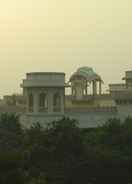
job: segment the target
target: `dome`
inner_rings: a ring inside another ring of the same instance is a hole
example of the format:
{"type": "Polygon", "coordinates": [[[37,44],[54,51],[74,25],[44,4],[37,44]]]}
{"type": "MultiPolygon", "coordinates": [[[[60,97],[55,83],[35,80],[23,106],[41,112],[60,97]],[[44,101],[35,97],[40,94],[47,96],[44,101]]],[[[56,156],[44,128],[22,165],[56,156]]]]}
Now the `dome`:
{"type": "Polygon", "coordinates": [[[85,75],[83,76],[87,77],[90,76],[88,77],[93,76],[95,75],[95,73],[92,68],[88,67],[82,67],[78,69],[77,72],[78,73],[81,75],[85,75]]]}
{"type": "Polygon", "coordinates": [[[77,70],[71,77],[70,80],[71,81],[77,78],[82,78],[90,82],[96,80],[101,80],[102,81],[100,76],[94,72],[94,70],[90,67],[84,66],[86,67],[82,67],[78,69],[77,70]]]}

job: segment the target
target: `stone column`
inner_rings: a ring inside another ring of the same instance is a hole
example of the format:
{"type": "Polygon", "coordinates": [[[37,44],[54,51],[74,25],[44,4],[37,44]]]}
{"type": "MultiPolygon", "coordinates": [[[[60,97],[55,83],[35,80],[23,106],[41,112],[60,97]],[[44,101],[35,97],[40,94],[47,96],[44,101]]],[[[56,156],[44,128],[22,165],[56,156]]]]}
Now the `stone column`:
{"type": "Polygon", "coordinates": [[[91,82],[88,87],[88,89],[89,93],[87,94],[92,95],[91,92],[91,88],[92,90],[91,82]]]}
{"type": "Polygon", "coordinates": [[[74,89],[72,85],[71,90],[72,96],[74,96],[74,89]]]}
{"type": "Polygon", "coordinates": [[[86,96],[88,95],[88,86],[87,84],[85,88],[86,96]]]}
{"type": "Polygon", "coordinates": [[[97,93],[97,85],[96,81],[93,81],[93,95],[96,95],[97,93]]]}
{"type": "Polygon", "coordinates": [[[35,91],[33,94],[34,101],[33,105],[33,109],[34,113],[38,113],[39,111],[39,97],[37,92],[35,91]]]}
{"type": "Polygon", "coordinates": [[[29,111],[29,102],[28,93],[27,89],[23,88],[23,95],[26,101],[26,105],[25,103],[26,107],[26,113],[30,112],[29,111]]]}
{"type": "Polygon", "coordinates": [[[54,93],[52,88],[49,92],[48,90],[48,114],[52,114],[53,112],[53,97],[54,93]]]}
{"type": "Polygon", "coordinates": [[[25,95],[26,99],[26,113],[29,113],[29,96],[27,92],[27,90],[25,95]]]}
{"type": "Polygon", "coordinates": [[[61,113],[65,114],[64,113],[65,103],[65,94],[64,90],[62,90],[61,97],[61,113]]]}
{"type": "Polygon", "coordinates": [[[102,83],[103,82],[99,81],[99,95],[103,94],[102,93],[102,83]]]}

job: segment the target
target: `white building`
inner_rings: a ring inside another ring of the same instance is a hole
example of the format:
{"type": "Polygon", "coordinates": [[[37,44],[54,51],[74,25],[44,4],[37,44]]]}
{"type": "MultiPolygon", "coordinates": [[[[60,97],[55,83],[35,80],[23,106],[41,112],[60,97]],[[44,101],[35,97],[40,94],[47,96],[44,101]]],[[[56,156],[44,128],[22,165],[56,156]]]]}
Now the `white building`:
{"type": "Polygon", "coordinates": [[[38,122],[44,126],[49,122],[59,119],[64,116],[76,119],[79,121],[79,126],[83,128],[94,127],[102,124],[107,121],[107,119],[115,117],[123,119],[132,113],[132,72],[126,72],[126,77],[123,79],[126,81],[125,84],[110,84],[110,93],[105,95],[102,91],[102,87],[103,81],[99,75],[92,70],[94,69],[87,67],[81,67],[71,76],[69,82],[65,84],[65,74],[63,73],[48,72],[42,73],[27,73],[26,77],[21,86],[23,89],[23,93],[26,99],[26,112],[21,117],[21,121],[24,126],[29,127],[34,123],[38,122]],[[71,89],[71,94],[66,96],[65,92],[65,88],[67,87],[71,89]],[[129,103],[124,103],[126,99],[129,103]],[[121,99],[123,103],[118,103],[121,99]]]}
{"type": "Polygon", "coordinates": [[[28,73],[25,80],[23,80],[23,84],[21,86],[23,89],[23,93],[26,99],[26,112],[24,117],[24,122],[30,126],[33,122],[41,122],[54,119],[54,117],[57,118],[64,115],[64,110],[65,90],[65,74],[63,73],[39,73],[35,72],[37,73],[28,73]]]}
{"type": "Polygon", "coordinates": [[[128,115],[132,116],[132,71],[126,71],[125,77],[123,79],[125,83],[115,84],[109,84],[109,93],[104,93],[102,89],[103,81],[100,75],[97,74],[92,68],[88,67],[81,67],[74,72],[71,76],[67,83],[65,80],[65,73],[49,72],[40,72],[28,73],[20,86],[23,88],[23,95],[15,95],[5,96],[0,105],[0,113],[6,112],[9,113],[17,113],[20,117],[20,121],[25,127],[29,127],[35,123],[38,122],[43,126],[52,121],[60,119],[64,116],[78,120],[80,127],[85,128],[91,127],[95,127],[104,123],[110,118],[116,117],[122,119],[126,118],[128,115]],[[71,93],[69,94],[65,93],[65,88],[70,88],[71,93]]]}
{"type": "Polygon", "coordinates": [[[21,117],[21,121],[24,126],[29,127],[34,123],[38,122],[44,126],[49,122],[54,121],[52,120],[57,120],[63,116],[65,116],[76,119],[80,122],[80,127],[86,128],[84,127],[94,127],[101,123],[102,123],[112,116],[112,115],[116,113],[115,104],[112,100],[109,95],[102,95],[102,90],[101,86],[102,84],[102,80],[100,76],[94,72],[92,68],[86,67],[82,67],[75,72],[70,79],[68,83],[65,83],[65,73],[27,73],[26,77],[21,86],[23,89],[23,93],[26,100],[26,111],[21,117]],[[65,87],[71,87],[71,95],[66,96],[65,91],[65,87]],[[90,91],[91,88],[91,93],[90,91]]]}
{"type": "Polygon", "coordinates": [[[109,87],[110,95],[111,93],[112,97],[115,101],[117,105],[130,104],[132,104],[132,71],[126,71],[125,73],[125,77],[122,79],[126,82],[118,84],[110,84],[109,87]]]}

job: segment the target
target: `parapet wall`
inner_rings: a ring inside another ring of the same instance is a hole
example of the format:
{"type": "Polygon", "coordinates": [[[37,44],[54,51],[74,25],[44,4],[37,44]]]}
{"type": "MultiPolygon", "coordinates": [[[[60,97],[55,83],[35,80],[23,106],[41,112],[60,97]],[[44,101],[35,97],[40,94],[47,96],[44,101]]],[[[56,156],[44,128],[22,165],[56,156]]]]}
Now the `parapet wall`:
{"type": "Polygon", "coordinates": [[[37,72],[39,73],[35,72],[37,73],[28,73],[25,80],[23,80],[23,84],[20,86],[24,88],[25,87],[64,87],[65,85],[65,73],[53,73],[55,72],[47,73],[41,73],[37,72]]]}

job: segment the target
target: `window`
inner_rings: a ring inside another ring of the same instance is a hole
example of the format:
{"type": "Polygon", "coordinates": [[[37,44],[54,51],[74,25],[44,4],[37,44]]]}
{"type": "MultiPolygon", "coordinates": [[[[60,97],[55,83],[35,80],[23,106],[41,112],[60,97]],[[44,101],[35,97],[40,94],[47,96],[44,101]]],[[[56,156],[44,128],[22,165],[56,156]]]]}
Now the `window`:
{"type": "Polygon", "coordinates": [[[57,94],[54,94],[53,101],[53,108],[54,112],[60,112],[61,110],[61,97],[59,93],[55,93],[57,94]]]}
{"type": "Polygon", "coordinates": [[[39,96],[39,112],[46,112],[48,109],[48,104],[47,95],[45,93],[41,93],[39,96]]]}
{"type": "Polygon", "coordinates": [[[34,101],[33,94],[29,94],[28,101],[28,108],[29,112],[33,112],[34,101]]]}

